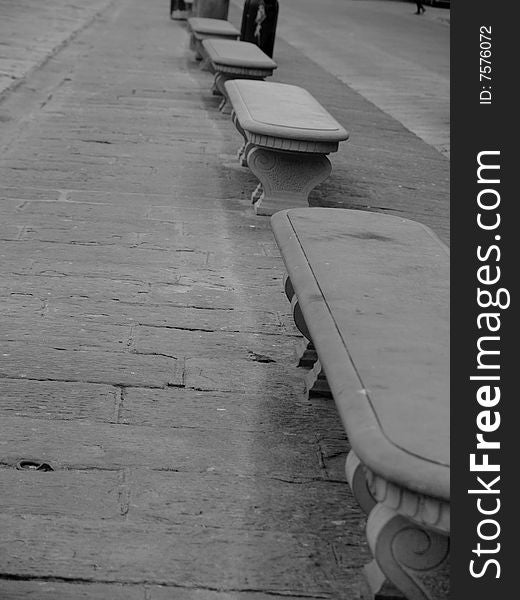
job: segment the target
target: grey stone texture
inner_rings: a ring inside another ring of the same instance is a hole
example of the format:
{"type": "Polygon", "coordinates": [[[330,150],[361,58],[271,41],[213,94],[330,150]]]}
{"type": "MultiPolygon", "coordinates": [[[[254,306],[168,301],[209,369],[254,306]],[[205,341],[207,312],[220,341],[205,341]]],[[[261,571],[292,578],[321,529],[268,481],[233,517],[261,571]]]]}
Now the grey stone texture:
{"type": "MultiPolygon", "coordinates": [[[[363,518],[346,485],[343,464],[349,447],[332,400],[305,396],[304,369],[296,367],[295,349],[301,337],[292,323],[282,284],[284,270],[267,219],[255,216],[248,197],[256,178],[234,158],[241,141],[228,116],[218,113],[209,73],[200,70],[189,49],[185,23],[169,20],[167,4],[161,0],[89,0],[74,4],[65,0],[0,2],[1,32],[13,32],[6,46],[11,63],[1,62],[0,127],[0,422],[0,598],[17,599],[262,600],[278,598],[360,598],[361,567],[368,559],[363,518]],[[45,460],[55,471],[16,470],[20,459],[45,460]]],[[[311,204],[385,211],[421,220],[448,239],[448,162],[443,156],[281,39],[277,40],[277,80],[304,86],[351,132],[351,139],[334,158],[334,173],[311,196],[311,204]]],[[[239,24],[237,8],[230,11],[232,22],[239,24]]]]}

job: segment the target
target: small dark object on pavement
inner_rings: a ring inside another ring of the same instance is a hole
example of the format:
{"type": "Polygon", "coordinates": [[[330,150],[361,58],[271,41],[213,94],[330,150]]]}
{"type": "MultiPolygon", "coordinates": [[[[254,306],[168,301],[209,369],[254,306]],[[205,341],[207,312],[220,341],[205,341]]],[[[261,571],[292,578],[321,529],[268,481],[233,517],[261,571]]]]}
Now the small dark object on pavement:
{"type": "Polygon", "coordinates": [[[20,460],[16,466],[17,470],[29,470],[49,472],[50,471],[54,471],[54,468],[49,464],[45,462],[37,460],[28,459],[26,460],[20,460]]]}

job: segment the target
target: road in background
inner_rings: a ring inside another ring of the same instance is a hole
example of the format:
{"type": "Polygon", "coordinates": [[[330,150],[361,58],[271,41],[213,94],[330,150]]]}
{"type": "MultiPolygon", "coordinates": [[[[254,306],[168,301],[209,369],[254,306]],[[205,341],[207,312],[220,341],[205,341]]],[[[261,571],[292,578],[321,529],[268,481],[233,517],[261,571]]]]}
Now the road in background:
{"type": "MultiPolygon", "coordinates": [[[[378,0],[284,0],[280,2],[280,10],[277,33],[309,58],[350,86],[428,143],[448,157],[450,149],[449,127],[450,119],[449,108],[450,86],[449,10],[427,6],[425,15],[414,15],[414,3],[378,0]]],[[[244,0],[233,0],[241,7],[244,0]]]]}

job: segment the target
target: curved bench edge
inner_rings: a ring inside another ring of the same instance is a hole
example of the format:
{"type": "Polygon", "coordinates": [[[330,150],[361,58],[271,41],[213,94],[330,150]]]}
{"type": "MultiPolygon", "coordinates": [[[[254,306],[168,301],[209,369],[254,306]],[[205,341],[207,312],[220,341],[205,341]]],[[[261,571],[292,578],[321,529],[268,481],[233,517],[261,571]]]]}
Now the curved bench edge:
{"type": "MultiPolygon", "coordinates": [[[[328,115],[334,128],[329,129],[295,128],[281,124],[275,125],[255,120],[249,111],[240,91],[240,78],[225,82],[226,92],[234,108],[238,120],[245,131],[256,135],[301,141],[338,143],[349,139],[350,134],[316,99],[303,88],[296,86],[291,87],[300,89],[313,99],[328,115]]],[[[258,87],[259,91],[265,89],[265,93],[269,97],[269,87],[283,85],[276,82],[253,82],[260,84],[262,88],[258,87]]]]}
{"type": "MultiPolygon", "coordinates": [[[[348,373],[343,379],[348,381],[348,386],[335,387],[336,381],[328,376],[328,381],[347,435],[354,451],[361,461],[371,470],[385,479],[410,490],[447,501],[450,499],[450,466],[420,458],[391,443],[381,432],[376,418],[368,403],[357,403],[351,399],[367,393],[347,352],[342,356],[328,356],[327,344],[323,343],[320,360],[326,374],[328,361],[340,361],[348,373]]],[[[305,211],[332,210],[347,210],[347,209],[303,208],[280,211],[271,217],[271,225],[285,262],[284,251],[290,244],[292,255],[292,267],[289,275],[294,289],[306,285],[308,297],[320,298],[321,294],[303,252],[295,258],[294,243],[286,237],[288,230],[292,229],[288,213],[305,211]]],[[[320,340],[337,339],[340,347],[339,335],[324,314],[323,302],[315,301],[300,306],[315,347],[319,350],[320,340]],[[317,319],[327,326],[318,328],[314,325],[317,319]]],[[[418,224],[442,246],[449,256],[448,249],[433,231],[421,224],[418,224]]],[[[383,218],[397,219],[404,222],[409,220],[387,215],[379,215],[383,218]]],[[[348,210],[354,216],[361,211],[348,210]]],[[[293,230],[293,238],[297,235],[293,230]]]]}

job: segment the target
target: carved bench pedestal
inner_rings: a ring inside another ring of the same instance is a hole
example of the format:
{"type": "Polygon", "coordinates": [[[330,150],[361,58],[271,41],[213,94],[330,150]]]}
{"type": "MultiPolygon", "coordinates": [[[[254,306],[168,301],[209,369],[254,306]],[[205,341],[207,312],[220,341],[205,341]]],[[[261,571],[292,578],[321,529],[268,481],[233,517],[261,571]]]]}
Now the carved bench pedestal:
{"type": "MultiPolygon", "coordinates": [[[[407,518],[383,503],[378,503],[369,515],[367,525],[367,538],[377,566],[390,582],[409,600],[447,600],[449,596],[449,537],[407,518]]],[[[373,566],[364,571],[370,584],[373,588],[375,570],[373,566]]]]}
{"type": "Polygon", "coordinates": [[[367,537],[374,559],[363,569],[367,586],[365,596],[367,600],[447,600],[449,593],[449,505],[442,501],[410,492],[375,475],[365,468],[352,450],[346,460],[346,475],[354,495],[360,506],[368,516],[367,527],[367,537]]]}
{"type": "Polygon", "coordinates": [[[308,206],[308,197],[311,191],[328,177],[332,169],[331,164],[325,155],[286,152],[258,147],[252,147],[247,154],[247,164],[251,170],[261,182],[263,190],[261,197],[254,201],[255,214],[269,216],[282,209],[297,206],[303,207],[308,206]]]}

